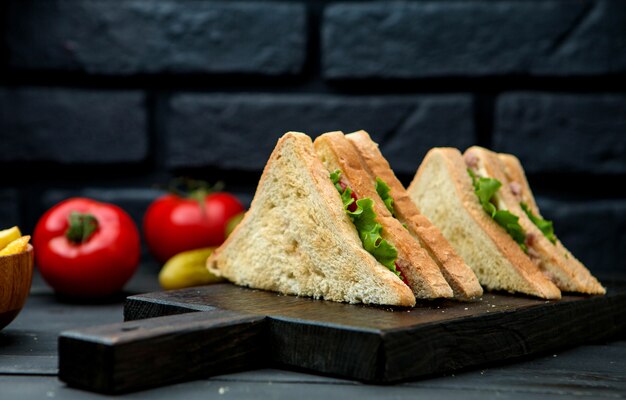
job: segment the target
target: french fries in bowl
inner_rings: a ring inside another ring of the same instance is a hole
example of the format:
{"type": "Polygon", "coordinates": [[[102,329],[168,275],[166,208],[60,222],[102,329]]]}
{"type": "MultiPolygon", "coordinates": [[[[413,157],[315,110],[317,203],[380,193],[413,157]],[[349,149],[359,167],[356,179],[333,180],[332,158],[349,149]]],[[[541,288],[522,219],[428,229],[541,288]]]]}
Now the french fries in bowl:
{"type": "Polygon", "coordinates": [[[29,244],[30,236],[22,236],[18,227],[14,227],[0,231],[0,330],[7,325],[17,316],[23,307],[29,294],[32,280],[34,261],[34,254],[33,247],[29,244]]]}

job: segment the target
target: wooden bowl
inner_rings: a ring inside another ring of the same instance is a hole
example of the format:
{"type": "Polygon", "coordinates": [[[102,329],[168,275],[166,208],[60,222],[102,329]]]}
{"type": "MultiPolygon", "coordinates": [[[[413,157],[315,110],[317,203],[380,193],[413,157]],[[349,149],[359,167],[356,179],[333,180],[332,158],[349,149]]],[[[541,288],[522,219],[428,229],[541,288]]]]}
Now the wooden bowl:
{"type": "Polygon", "coordinates": [[[0,256],[0,330],[10,323],[19,313],[23,307],[29,294],[32,280],[34,262],[33,257],[34,253],[33,248],[29,243],[28,248],[25,252],[17,254],[5,256],[0,256]]]}

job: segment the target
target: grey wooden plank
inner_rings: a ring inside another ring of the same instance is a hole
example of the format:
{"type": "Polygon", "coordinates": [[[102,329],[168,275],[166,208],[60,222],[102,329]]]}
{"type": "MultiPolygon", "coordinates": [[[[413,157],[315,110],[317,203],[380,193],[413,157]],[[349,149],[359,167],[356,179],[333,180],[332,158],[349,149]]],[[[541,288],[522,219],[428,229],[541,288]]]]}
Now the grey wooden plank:
{"type": "Polygon", "coordinates": [[[24,308],[15,320],[3,330],[0,333],[15,331],[36,331],[57,332],[62,330],[123,321],[123,298],[108,303],[68,302],[58,298],[51,294],[31,295],[24,308]]]}
{"type": "MultiPolygon", "coordinates": [[[[524,392],[506,392],[490,389],[462,389],[415,387],[407,385],[383,386],[374,386],[359,384],[282,383],[270,382],[241,382],[225,381],[218,377],[209,380],[194,381],[142,392],[137,392],[115,397],[121,399],[151,399],[156,400],[165,399],[170,400],[176,398],[192,400],[221,398],[226,399],[295,399],[301,400],[314,399],[358,399],[363,400],[387,398],[400,400],[426,398],[435,400],[457,398],[482,400],[495,397],[506,400],[551,399],[607,399],[619,397],[616,395],[596,395],[548,394],[524,392]]],[[[76,399],[101,399],[110,397],[66,387],[54,377],[46,377],[0,376],[1,398],[11,399],[18,398],[23,400],[47,398],[76,399]]]]}
{"type": "Polygon", "coordinates": [[[459,373],[454,376],[444,377],[411,383],[409,385],[419,387],[440,388],[464,390],[486,389],[505,392],[523,392],[562,395],[581,395],[610,397],[620,395],[626,395],[626,348],[609,344],[604,345],[588,345],[523,362],[459,373]]]}
{"type": "Polygon", "coordinates": [[[0,332],[0,355],[56,355],[58,334],[63,330],[98,325],[106,323],[122,322],[122,302],[110,304],[79,304],[63,303],[51,295],[36,295],[30,297],[21,313],[13,322],[0,332]]]}
{"type": "Polygon", "coordinates": [[[4,357],[9,355],[16,356],[56,356],[56,348],[57,334],[53,332],[13,329],[6,329],[0,333],[0,356],[4,357]]]}
{"type": "Polygon", "coordinates": [[[126,292],[112,299],[99,303],[91,301],[68,301],[55,296],[52,289],[46,284],[37,272],[34,275],[30,296],[24,308],[15,320],[0,333],[0,374],[16,374],[49,375],[58,373],[57,343],[59,332],[66,330],[123,321],[123,302],[126,295],[148,291],[158,290],[158,266],[144,263],[126,287],[126,292]]]}
{"type": "MultiPolygon", "coordinates": [[[[493,393],[524,393],[533,394],[532,398],[545,395],[564,396],[619,397],[626,394],[626,350],[622,345],[624,341],[600,345],[589,345],[516,363],[511,363],[495,367],[463,372],[406,383],[404,385],[421,389],[469,391],[485,391],[493,393]]],[[[293,383],[349,385],[359,385],[358,382],[322,376],[314,376],[299,372],[268,370],[250,371],[216,377],[215,379],[227,382],[254,382],[293,383]]]]}
{"type": "Polygon", "coordinates": [[[121,322],[123,318],[123,304],[121,300],[112,303],[98,304],[80,304],[63,302],[50,293],[44,293],[31,295],[22,311],[14,321],[0,332],[0,374],[56,374],[58,368],[57,345],[59,333],[64,330],[116,322],[121,322]]]}
{"type": "Polygon", "coordinates": [[[309,374],[305,372],[282,369],[266,368],[222,375],[208,379],[216,379],[221,381],[244,382],[262,382],[285,383],[337,384],[348,385],[358,385],[362,383],[354,380],[343,379],[329,376],[309,374]]]}
{"type": "Polygon", "coordinates": [[[55,355],[46,356],[18,355],[2,355],[0,358],[0,375],[43,375],[56,376],[58,372],[58,357],[55,355]]]}

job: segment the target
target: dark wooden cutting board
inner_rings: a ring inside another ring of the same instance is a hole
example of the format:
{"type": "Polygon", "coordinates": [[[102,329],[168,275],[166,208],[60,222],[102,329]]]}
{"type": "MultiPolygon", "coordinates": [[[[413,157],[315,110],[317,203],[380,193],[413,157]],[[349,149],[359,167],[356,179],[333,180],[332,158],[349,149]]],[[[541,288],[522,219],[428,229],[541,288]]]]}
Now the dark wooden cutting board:
{"type": "Polygon", "coordinates": [[[409,310],[344,304],[282,295],[225,284],[127,297],[124,323],[65,332],[59,338],[59,378],[70,385],[106,393],[120,393],[239,370],[271,366],[300,369],[373,383],[392,383],[573,346],[585,342],[609,338],[626,333],[626,284],[616,283],[609,286],[607,296],[564,296],[560,301],[547,301],[504,294],[487,293],[479,300],[467,303],[452,301],[424,302],[409,310]]]}

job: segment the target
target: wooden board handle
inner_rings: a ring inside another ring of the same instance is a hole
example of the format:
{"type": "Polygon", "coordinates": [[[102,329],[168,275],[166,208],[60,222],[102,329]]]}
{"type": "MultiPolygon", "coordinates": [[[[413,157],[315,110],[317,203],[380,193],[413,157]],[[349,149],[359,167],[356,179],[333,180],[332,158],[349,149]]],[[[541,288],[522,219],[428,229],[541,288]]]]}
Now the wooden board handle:
{"type": "Polygon", "coordinates": [[[265,334],[265,317],[220,310],[205,311],[132,321],[64,332],[59,336],[59,378],[69,385],[103,393],[118,393],[150,388],[176,382],[210,376],[245,369],[258,368],[263,358],[263,338],[265,334]]]}

